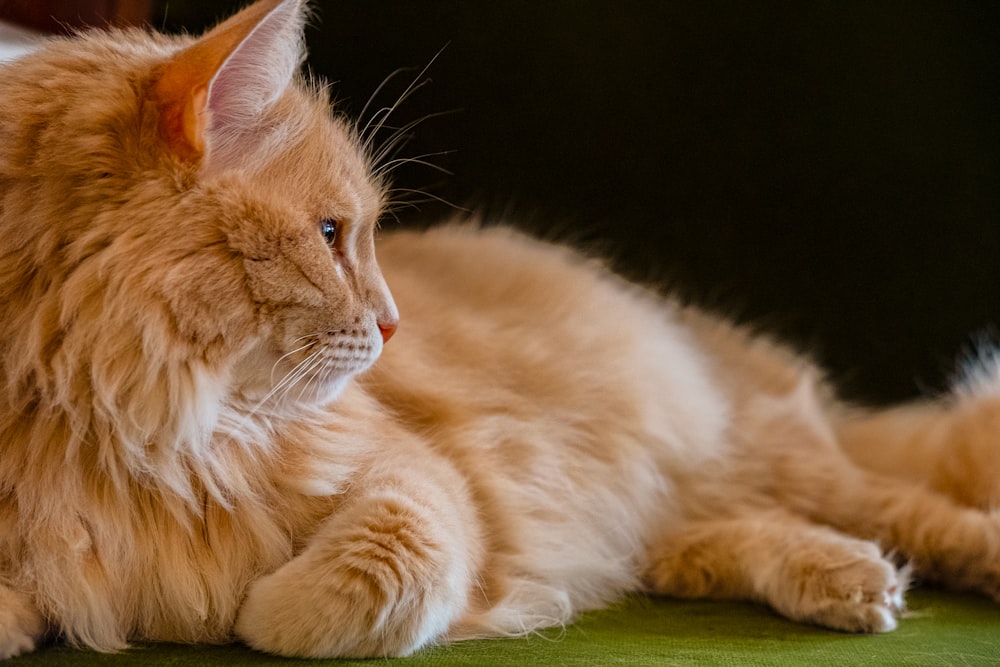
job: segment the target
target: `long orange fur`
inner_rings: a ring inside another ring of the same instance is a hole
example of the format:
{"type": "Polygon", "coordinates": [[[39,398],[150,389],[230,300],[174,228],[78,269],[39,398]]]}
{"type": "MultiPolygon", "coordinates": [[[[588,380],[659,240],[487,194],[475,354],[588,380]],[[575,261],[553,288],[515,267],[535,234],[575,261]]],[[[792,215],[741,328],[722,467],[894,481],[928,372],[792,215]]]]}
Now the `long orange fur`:
{"type": "Polygon", "coordinates": [[[105,652],[138,640],[222,642],[238,639],[264,651],[301,656],[405,655],[434,642],[531,632],[639,589],[665,595],[759,600],[791,618],[848,631],[879,632],[896,627],[908,573],[1000,598],[1000,455],[1000,362],[987,356],[949,398],[883,411],[862,411],[839,404],[810,361],[769,340],[620,280],[594,261],[506,230],[455,224],[372,239],[387,191],[349,124],[332,114],[323,92],[299,79],[304,8],[299,0],[262,0],[199,39],[117,31],[59,39],[3,68],[0,84],[0,274],[0,658],[32,650],[49,635],[105,652]]]}

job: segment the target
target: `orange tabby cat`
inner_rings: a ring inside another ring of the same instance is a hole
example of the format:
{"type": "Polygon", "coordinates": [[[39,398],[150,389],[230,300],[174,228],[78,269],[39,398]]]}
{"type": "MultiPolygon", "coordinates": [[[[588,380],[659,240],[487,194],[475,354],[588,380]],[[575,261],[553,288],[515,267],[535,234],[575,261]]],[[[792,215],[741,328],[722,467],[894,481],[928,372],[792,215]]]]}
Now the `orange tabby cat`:
{"type": "Polygon", "coordinates": [[[921,577],[1000,598],[1000,455],[1000,362],[989,359],[947,400],[872,414],[838,406],[810,362],[766,340],[628,284],[571,252],[505,231],[457,225],[381,238],[377,255],[372,235],[386,194],[351,126],[330,113],[324,92],[300,79],[302,0],[262,0],[197,40],[117,31],[57,40],[3,69],[0,90],[0,657],[31,651],[49,634],[102,651],[120,650],[133,640],[222,642],[239,639],[264,651],[303,656],[405,655],[433,642],[520,633],[559,623],[637,589],[667,595],[757,599],[791,618],[853,632],[893,630],[908,578],[883,553],[898,552],[921,577]]]}

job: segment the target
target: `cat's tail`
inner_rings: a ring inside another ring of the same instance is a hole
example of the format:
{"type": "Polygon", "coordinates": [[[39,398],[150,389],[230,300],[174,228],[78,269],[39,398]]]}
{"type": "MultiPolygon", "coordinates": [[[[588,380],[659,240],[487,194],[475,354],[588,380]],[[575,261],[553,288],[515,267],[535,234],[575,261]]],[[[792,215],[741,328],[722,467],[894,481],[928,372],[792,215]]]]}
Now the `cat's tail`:
{"type": "Polygon", "coordinates": [[[870,470],[923,483],[967,506],[987,510],[1000,508],[1000,349],[994,348],[982,352],[966,365],[950,393],[940,399],[923,401],[883,410],[849,411],[833,421],[840,445],[855,462],[870,470]]]}

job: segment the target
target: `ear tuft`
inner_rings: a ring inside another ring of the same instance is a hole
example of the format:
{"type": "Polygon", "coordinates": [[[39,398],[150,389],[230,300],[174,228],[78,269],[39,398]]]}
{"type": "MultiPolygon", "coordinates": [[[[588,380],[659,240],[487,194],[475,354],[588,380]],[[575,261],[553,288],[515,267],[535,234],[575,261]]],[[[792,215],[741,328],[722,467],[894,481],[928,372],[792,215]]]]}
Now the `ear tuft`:
{"type": "Polygon", "coordinates": [[[210,152],[213,163],[225,163],[237,147],[238,139],[253,128],[262,111],[280,97],[294,76],[304,57],[303,30],[305,10],[303,0],[261,0],[214,28],[192,45],[175,55],[163,65],[153,86],[151,97],[159,106],[161,135],[168,149],[184,161],[196,162],[210,152]]]}

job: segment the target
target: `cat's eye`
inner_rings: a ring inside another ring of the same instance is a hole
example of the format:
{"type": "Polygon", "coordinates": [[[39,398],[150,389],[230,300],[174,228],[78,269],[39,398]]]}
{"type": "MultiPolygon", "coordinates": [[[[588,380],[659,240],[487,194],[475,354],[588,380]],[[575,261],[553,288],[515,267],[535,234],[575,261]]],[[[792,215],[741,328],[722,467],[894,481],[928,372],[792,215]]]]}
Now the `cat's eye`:
{"type": "Polygon", "coordinates": [[[320,229],[328,246],[333,247],[336,241],[338,228],[338,224],[336,220],[330,218],[326,218],[320,221],[320,229]]]}

